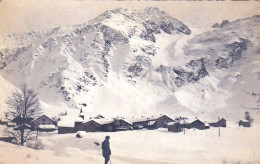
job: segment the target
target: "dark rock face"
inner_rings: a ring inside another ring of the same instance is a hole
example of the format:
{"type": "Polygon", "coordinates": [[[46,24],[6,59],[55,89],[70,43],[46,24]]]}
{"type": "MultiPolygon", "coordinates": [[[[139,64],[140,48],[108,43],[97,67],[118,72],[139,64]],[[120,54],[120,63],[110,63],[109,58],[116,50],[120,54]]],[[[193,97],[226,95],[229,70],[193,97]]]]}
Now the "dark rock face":
{"type": "Polygon", "coordinates": [[[144,53],[148,55],[155,56],[156,54],[156,50],[151,46],[144,46],[146,47],[142,47],[141,49],[144,53]]]}
{"type": "Polygon", "coordinates": [[[140,35],[141,38],[152,42],[156,42],[156,38],[155,35],[163,32],[168,34],[172,34],[175,30],[175,32],[179,32],[187,35],[191,34],[191,30],[184,24],[176,19],[175,19],[164,12],[159,10],[158,8],[147,8],[146,11],[142,17],[144,17],[144,19],[148,19],[142,23],[145,29],[140,35]],[[159,17],[160,17],[160,21],[153,21],[153,19],[152,15],[153,15],[156,14],[158,18],[159,17]]]}
{"type": "Polygon", "coordinates": [[[204,76],[209,76],[209,74],[207,70],[206,71],[205,63],[206,63],[204,58],[203,58],[196,60],[191,60],[188,64],[187,62],[186,67],[191,69],[191,71],[189,71],[182,69],[173,68],[173,71],[179,76],[175,78],[175,83],[177,87],[180,87],[186,83],[194,83],[199,81],[200,79],[206,77],[204,76]]]}
{"type": "Polygon", "coordinates": [[[216,67],[220,69],[224,68],[226,69],[230,67],[235,61],[240,59],[242,55],[242,52],[247,49],[247,48],[249,41],[245,39],[242,38],[241,37],[239,42],[235,42],[231,44],[226,45],[224,50],[228,52],[228,56],[226,57],[219,57],[215,62],[216,67]]]}
{"type": "Polygon", "coordinates": [[[213,28],[222,28],[226,26],[226,25],[230,23],[228,20],[223,20],[220,24],[218,23],[213,24],[212,27],[213,28]]]}
{"type": "Polygon", "coordinates": [[[151,21],[145,21],[143,24],[144,28],[145,26],[146,31],[149,31],[150,33],[159,34],[161,33],[160,28],[156,23],[150,20],[151,21]]]}
{"type": "Polygon", "coordinates": [[[141,38],[145,40],[150,41],[155,43],[156,41],[156,39],[154,35],[150,30],[145,30],[147,31],[143,31],[142,35],[141,33],[140,36],[141,38]]]}
{"type": "Polygon", "coordinates": [[[247,45],[248,41],[242,38],[240,38],[240,42],[235,42],[226,46],[227,51],[229,51],[229,56],[231,59],[231,64],[235,61],[241,58],[242,52],[242,51],[247,49],[247,45]]]}
{"type": "Polygon", "coordinates": [[[145,71],[150,67],[152,62],[150,58],[145,56],[136,56],[134,64],[128,67],[128,72],[127,76],[131,78],[136,77],[138,77],[144,74],[145,71]]]}
{"type": "Polygon", "coordinates": [[[0,69],[4,69],[2,68],[6,67],[6,64],[4,56],[2,52],[0,50],[0,69]]]}
{"type": "Polygon", "coordinates": [[[228,20],[223,20],[219,26],[221,28],[225,26],[230,23],[228,20]]]}
{"type": "Polygon", "coordinates": [[[216,23],[212,25],[212,28],[219,28],[220,27],[219,23],[216,23]]]}
{"type": "Polygon", "coordinates": [[[128,70],[132,75],[133,73],[133,76],[139,76],[140,72],[143,70],[142,67],[141,63],[135,63],[134,65],[129,67],[128,70]]]}

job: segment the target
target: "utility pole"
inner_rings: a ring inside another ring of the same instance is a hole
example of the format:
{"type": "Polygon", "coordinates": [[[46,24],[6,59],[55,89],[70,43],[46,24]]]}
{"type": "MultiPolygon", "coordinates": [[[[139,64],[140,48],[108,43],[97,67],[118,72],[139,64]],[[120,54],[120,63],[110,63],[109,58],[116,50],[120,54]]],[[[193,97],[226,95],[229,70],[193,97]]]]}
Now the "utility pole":
{"type": "Polygon", "coordinates": [[[183,127],[184,131],[184,136],[185,134],[185,128],[186,124],[185,123],[185,119],[183,119],[184,121],[183,127]]]}
{"type": "MultiPolygon", "coordinates": [[[[220,136],[220,126],[218,124],[219,127],[219,138],[220,136]]],[[[219,124],[219,116],[218,118],[218,122],[219,124]]]]}

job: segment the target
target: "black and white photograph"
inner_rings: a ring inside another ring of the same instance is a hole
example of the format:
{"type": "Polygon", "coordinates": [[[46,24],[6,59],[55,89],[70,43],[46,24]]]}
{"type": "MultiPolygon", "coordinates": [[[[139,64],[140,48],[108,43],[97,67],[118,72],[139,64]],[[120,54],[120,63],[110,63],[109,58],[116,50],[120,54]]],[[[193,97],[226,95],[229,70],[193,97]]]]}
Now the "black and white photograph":
{"type": "Polygon", "coordinates": [[[0,0],[0,164],[204,164],[260,164],[260,1],[248,1],[216,0],[209,1],[199,0],[70,0],[0,0]]]}

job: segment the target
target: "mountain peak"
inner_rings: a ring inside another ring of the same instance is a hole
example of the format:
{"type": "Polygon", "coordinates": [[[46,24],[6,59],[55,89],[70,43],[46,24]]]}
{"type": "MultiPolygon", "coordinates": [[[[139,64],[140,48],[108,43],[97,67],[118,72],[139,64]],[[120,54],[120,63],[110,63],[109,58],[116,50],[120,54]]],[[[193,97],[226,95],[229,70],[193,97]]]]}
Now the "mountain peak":
{"type": "Polygon", "coordinates": [[[145,12],[150,13],[165,13],[165,12],[161,10],[157,7],[148,7],[144,9],[145,12]]]}

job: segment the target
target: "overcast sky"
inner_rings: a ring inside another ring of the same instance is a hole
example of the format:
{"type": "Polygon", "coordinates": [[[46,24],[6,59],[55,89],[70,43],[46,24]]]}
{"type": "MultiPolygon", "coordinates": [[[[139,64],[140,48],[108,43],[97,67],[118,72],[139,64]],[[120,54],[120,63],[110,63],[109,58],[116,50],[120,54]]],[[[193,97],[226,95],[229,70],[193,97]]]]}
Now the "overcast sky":
{"type": "Polygon", "coordinates": [[[149,6],[155,6],[183,22],[199,27],[209,27],[216,22],[221,22],[223,19],[234,20],[260,14],[260,2],[256,1],[221,1],[223,2],[215,1],[151,1],[141,0],[123,1],[101,0],[97,1],[91,0],[20,0],[0,0],[0,34],[9,34],[26,32],[52,28],[59,26],[73,25],[85,23],[89,20],[92,19],[106,10],[109,10],[121,7],[139,10],[149,6]]]}

